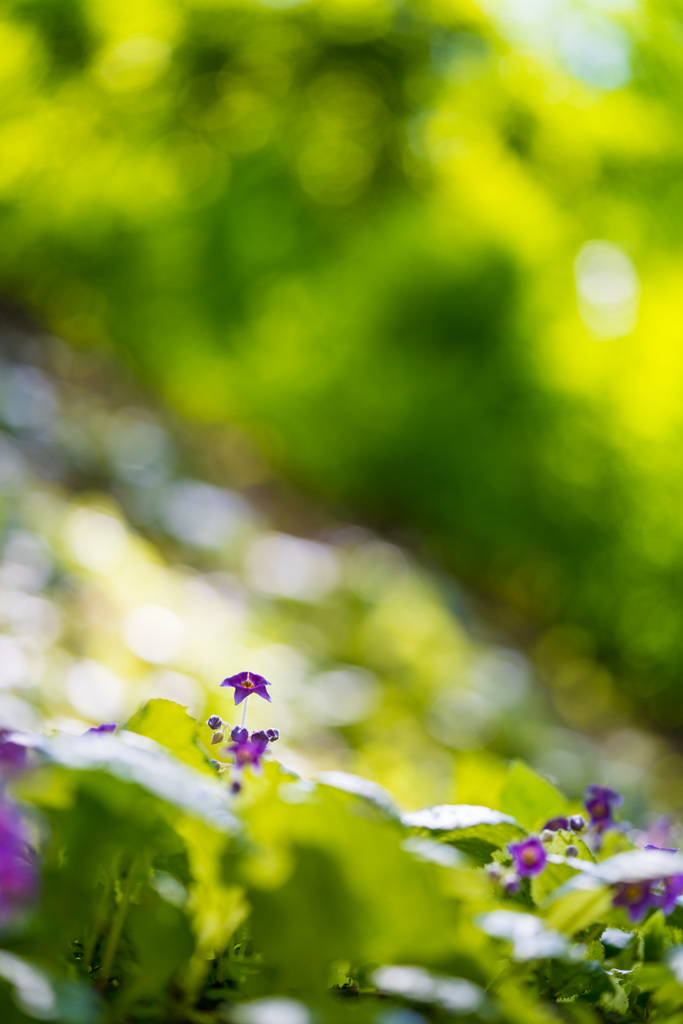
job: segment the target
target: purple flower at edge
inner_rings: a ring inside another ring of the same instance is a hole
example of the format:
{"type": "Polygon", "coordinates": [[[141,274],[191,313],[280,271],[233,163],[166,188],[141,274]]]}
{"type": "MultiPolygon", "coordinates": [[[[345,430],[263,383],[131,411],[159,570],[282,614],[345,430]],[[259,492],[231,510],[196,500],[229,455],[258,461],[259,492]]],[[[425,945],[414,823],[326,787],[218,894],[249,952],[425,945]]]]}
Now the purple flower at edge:
{"type": "Polygon", "coordinates": [[[4,801],[0,801],[0,920],[5,920],[35,893],[38,881],[35,867],[31,858],[24,826],[18,812],[14,806],[4,801]]]}
{"type": "Polygon", "coordinates": [[[106,723],[90,728],[86,731],[86,734],[110,734],[115,732],[117,728],[117,723],[106,723]]]}
{"type": "Polygon", "coordinates": [[[262,676],[251,672],[245,671],[227,678],[221,682],[220,686],[228,686],[234,688],[234,704],[238,706],[241,702],[252,694],[260,696],[270,703],[271,699],[266,689],[271,684],[262,676]]]}
{"type": "Polygon", "coordinates": [[[608,787],[592,784],[587,787],[584,796],[585,806],[591,817],[590,824],[598,833],[602,833],[613,821],[613,812],[615,807],[622,803],[622,797],[617,791],[608,787]]]}
{"type": "Polygon", "coordinates": [[[616,892],[613,898],[613,906],[624,908],[633,923],[637,923],[643,919],[649,908],[659,906],[658,898],[651,890],[652,880],[619,883],[616,888],[616,892]]]}
{"type": "Polygon", "coordinates": [[[15,743],[5,737],[12,734],[5,730],[0,730],[0,775],[14,775],[27,766],[28,760],[28,753],[27,748],[20,744],[15,743]]]}
{"type": "MultiPolygon", "coordinates": [[[[655,890],[654,897],[657,902],[654,904],[660,907],[666,917],[673,912],[676,906],[678,897],[683,893],[683,875],[677,874],[662,879],[659,888],[655,890]]],[[[679,849],[665,848],[649,844],[645,846],[645,850],[661,850],[662,852],[677,853],[679,849]]]]}
{"type": "Polygon", "coordinates": [[[547,858],[545,850],[538,837],[533,836],[521,842],[507,845],[513,859],[513,870],[521,877],[530,877],[539,874],[545,866],[547,858]]]}

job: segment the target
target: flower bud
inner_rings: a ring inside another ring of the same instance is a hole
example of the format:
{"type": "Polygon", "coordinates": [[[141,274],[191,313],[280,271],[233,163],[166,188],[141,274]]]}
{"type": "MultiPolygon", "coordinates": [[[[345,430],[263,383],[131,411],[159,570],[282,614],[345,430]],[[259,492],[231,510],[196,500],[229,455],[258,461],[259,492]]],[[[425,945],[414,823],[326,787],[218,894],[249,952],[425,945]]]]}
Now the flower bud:
{"type": "Polygon", "coordinates": [[[566,847],[565,855],[569,857],[574,857],[578,856],[578,849],[575,845],[571,844],[566,847]]]}
{"type": "Polygon", "coordinates": [[[270,742],[274,742],[279,739],[279,730],[275,729],[266,729],[266,735],[270,742]]]}
{"type": "Polygon", "coordinates": [[[548,829],[544,829],[540,835],[540,840],[545,843],[550,841],[554,838],[554,832],[548,829]]]}
{"type": "Polygon", "coordinates": [[[222,766],[220,762],[214,759],[213,759],[209,761],[209,764],[216,769],[219,770],[222,766]]]}
{"type": "Polygon", "coordinates": [[[233,794],[237,794],[241,791],[242,787],[241,783],[237,781],[233,781],[231,785],[231,791],[233,794]]]}
{"type": "Polygon", "coordinates": [[[264,730],[260,730],[252,733],[251,736],[251,742],[253,743],[268,744],[269,738],[264,730]]]}
{"type": "Polygon", "coordinates": [[[572,830],[577,832],[581,832],[585,826],[585,822],[583,816],[579,814],[571,816],[569,820],[569,825],[572,830]]]}
{"type": "Polygon", "coordinates": [[[490,862],[484,869],[489,878],[494,881],[500,881],[506,870],[498,862],[490,862]]]}
{"type": "Polygon", "coordinates": [[[249,737],[249,734],[247,729],[240,726],[233,727],[231,734],[231,739],[236,743],[242,743],[247,741],[249,737]]]}
{"type": "Polygon", "coordinates": [[[514,874],[508,874],[502,881],[503,888],[508,895],[515,895],[519,892],[521,885],[521,881],[518,875],[514,874]]]}
{"type": "Polygon", "coordinates": [[[219,716],[215,715],[211,715],[208,720],[207,724],[209,728],[215,731],[221,729],[223,725],[223,721],[219,716]]]}
{"type": "Polygon", "coordinates": [[[221,730],[213,733],[211,741],[212,745],[222,742],[224,739],[224,734],[221,730]]]}

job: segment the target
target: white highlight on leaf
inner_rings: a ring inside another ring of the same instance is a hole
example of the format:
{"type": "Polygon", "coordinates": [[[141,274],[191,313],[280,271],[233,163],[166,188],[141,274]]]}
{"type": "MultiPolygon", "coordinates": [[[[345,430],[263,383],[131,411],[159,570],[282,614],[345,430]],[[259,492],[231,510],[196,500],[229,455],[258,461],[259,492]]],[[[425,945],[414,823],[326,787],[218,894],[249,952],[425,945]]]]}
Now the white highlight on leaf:
{"type": "Polygon", "coordinates": [[[231,1019],[237,1024],[310,1024],[311,1016],[306,1006],[297,1000],[289,998],[279,998],[263,998],[235,1006],[231,1012],[231,1019]]]}
{"type": "Polygon", "coordinates": [[[458,1014],[472,1013],[479,1009],[484,999],[484,993],[480,988],[467,980],[434,974],[420,967],[414,966],[382,966],[373,972],[371,979],[381,992],[400,996],[420,1002],[438,1004],[449,1013],[458,1014]]]}
{"type": "Polygon", "coordinates": [[[477,924],[487,934],[493,937],[503,939],[511,943],[513,947],[512,956],[516,961],[560,957],[567,953],[568,945],[564,936],[557,932],[546,928],[543,921],[531,914],[502,910],[497,910],[481,915],[477,919],[477,924]]]}
{"type": "Polygon", "coordinates": [[[514,818],[503,813],[484,806],[463,804],[459,805],[439,805],[403,815],[402,820],[404,824],[410,827],[423,828],[435,831],[452,831],[468,829],[483,825],[493,825],[508,824],[514,826],[518,824],[514,818]]]}
{"type": "Polygon", "coordinates": [[[29,1016],[41,1020],[53,1020],[59,1017],[56,997],[50,982],[42,971],[22,958],[6,951],[0,951],[0,976],[13,986],[15,1000],[20,1009],[29,1016]]]}

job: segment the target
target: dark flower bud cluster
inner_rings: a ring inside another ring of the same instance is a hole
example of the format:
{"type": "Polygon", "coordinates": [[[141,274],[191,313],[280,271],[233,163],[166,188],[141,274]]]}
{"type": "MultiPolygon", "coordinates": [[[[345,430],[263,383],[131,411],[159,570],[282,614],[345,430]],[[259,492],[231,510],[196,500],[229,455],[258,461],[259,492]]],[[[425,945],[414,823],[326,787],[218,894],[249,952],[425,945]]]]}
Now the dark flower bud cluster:
{"type": "Polygon", "coordinates": [[[211,744],[214,745],[223,741],[225,737],[224,730],[230,728],[228,724],[223,722],[223,720],[216,714],[210,716],[206,723],[213,732],[211,740],[211,744]]]}
{"type": "Polygon", "coordinates": [[[550,820],[543,826],[543,832],[548,832],[553,833],[562,830],[578,832],[584,831],[585,823],[583,816],[579,814],[568,817],[557,817],[550,820]]]}

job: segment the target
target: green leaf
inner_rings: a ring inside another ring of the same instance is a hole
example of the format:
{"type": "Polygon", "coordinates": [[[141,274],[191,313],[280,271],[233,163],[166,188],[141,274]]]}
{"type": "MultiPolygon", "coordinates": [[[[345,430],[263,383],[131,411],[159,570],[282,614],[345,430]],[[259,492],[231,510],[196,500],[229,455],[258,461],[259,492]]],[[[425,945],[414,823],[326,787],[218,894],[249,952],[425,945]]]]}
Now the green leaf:
{"type": "Polygon", "coordinates": [[[512,816],[528,830],[540,830],[547,820],[560,816],[567,816],[573,812],[572,805],[549,779],[541,775],[522,762],[514,761],[510,767],[508,777],[501,794],[501,808],[508,814],[512,816]]]}
{"type": "MultiPolygon", "coordinates": [[[[180,760],[205,773],[215,775],[206,755],[199,746],[200,729],[196,720],[189,715],[186,708],[171,700],[159,698],[155,698],[146,702],[136,713],[125,726],[126,731],[148,737],[169,750],[180,760]]],[[[210,734],[207,726],[207,739],[210,734]]]]}
{"type": "Polygon", "coordinates": [[[458,805],[440,805],[403,815],[402,820],[406,826],[420,833],[429,835],[454,845],[477,860],[485,862],[494,850],[500,849],[511,840],[521,838],[525,832],[511,816],[484,806],[462,804],[458,805]]]}
{"type": "Polygon", "coordinates": [[[217,777],[206,776],[180,761],[152,739],[138,734],[124,732],[116,735],[87,734],[80,736],[67,736],[60,734],[50,737],[34,734],[23,737],[33,748],[39,750],[50,760],[69,769],[84,771],[103,771],[124,781],[136,783],[168,804],[190,815],[207,821],[214,829],[229,833],[240,832],[240,825],[232,810],[232,803],[226,787],[217,777]]]}
{"type": "Polygon", "coordinates": [[[557,898],[551,897],[541,909],[548,926],[568,935],[575,935],[596,922],[603,920],[612,908],[612,897],[609,889],[600,886],[590,889],[578,889],[561,895],[557,898]]]}
{"type": "Polygon", "coordinates": [[[390,817],[398,818],[398,811],[395,801],[389,792],[377,783],[356,775],[341,771],[325,771],[318,776],[319,783],[360,797],[368,801],[390,817]]]}

